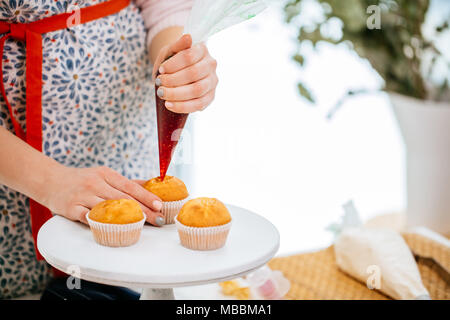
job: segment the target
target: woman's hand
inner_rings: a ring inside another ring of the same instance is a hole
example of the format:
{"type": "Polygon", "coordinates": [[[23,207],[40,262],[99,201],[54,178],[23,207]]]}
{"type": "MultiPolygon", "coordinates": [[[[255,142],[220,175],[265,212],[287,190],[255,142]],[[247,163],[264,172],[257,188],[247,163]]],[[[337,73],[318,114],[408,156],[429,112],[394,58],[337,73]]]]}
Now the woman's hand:
{"type": "Polygon", "coordinates": [[[144,189],[141,185],[144,181],[133,181],[129,180],[110,168],[104,167],[78,169],[59,166],[49,183],[48,197],[45,204],[52,212],[62,215],[71,220],[80,221],[87,224],[85,216],[88,211],[98,203],[104,200],[111,199],[133,199],[139,202],[147,218],[147,222],[157,226],[162,226],[164,223],[164,218],[160,212],[162,205],[161,200],[155,195],[144,189]]]}
{"type": "Polygon", "coordinates": [[[214,99],[215,91],[218,81],[216,73],[217,61],[211,57],[205,44],[197,44],[192,46],[192,39],[190,35],[183,35],[181,38],[172,44],[162,47],[155,61],[153,71],[153,80],[159,70],[159,74],[155,81],[156,85],[159,86],[157,93],[160,98],[166,101],[165,105],[169,110],[179,113],[189,113],[205,109],[214,99]]]}

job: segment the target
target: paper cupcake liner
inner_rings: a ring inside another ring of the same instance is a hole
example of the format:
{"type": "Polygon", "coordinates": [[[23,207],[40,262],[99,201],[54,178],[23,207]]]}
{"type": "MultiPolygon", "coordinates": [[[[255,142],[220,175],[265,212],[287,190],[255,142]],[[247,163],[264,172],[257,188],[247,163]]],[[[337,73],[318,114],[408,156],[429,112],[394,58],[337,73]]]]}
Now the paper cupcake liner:
{"type": "Polygon", "coordinates": [[[186,226],[181,223],[175,217],[175,222],[178,232],[181,244],[185,247],[190,249],[197,250],[213,250],[218,249],[224,246],[230,229],[231,227],[232,221],[224,225],[211,227],[192,227],[186,226]]]}
{"type": "Polygon", "coordinates": [[[179,212],[182,207],[188,200],[188,198],[185,199],[177,201],[167,201],[163,202],[163,206],[162,207],[161,212],[164,216],[165,220],[165,224],[174,224],[175,222],[175,217],[179,212]]]}
{"type": "Polygon", "coordinates": [[[93,235],[96,242],[102,245],[112,247],[122,247],[129,246],[135,244],[139,240],[142,229],[146,219],[144,218],[138,222],[126,224],[111,224],[98,222],[90,219],[87,213],[86,217],[93,235]]]}

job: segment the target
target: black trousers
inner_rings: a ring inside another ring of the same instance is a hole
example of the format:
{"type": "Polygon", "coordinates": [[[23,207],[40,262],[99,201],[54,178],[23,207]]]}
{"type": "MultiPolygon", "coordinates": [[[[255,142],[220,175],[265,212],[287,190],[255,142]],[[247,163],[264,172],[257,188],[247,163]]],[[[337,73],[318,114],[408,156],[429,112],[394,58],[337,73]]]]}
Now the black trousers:
{"type": "Polygon", "coordinates": [[[139,300],[140,294],[127,288],[112,286],[81,280],[79,288],[69,289],[67,282],[67,277],[56,278],[51,281],[46,288],[41,297],[41,300],[139,300]]]}

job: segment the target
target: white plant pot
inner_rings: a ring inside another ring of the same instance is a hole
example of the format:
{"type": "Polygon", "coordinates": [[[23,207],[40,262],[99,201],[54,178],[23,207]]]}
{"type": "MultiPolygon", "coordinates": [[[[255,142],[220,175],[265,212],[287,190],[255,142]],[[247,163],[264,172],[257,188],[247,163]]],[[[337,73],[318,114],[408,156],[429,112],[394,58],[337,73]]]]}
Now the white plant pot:
{"type": "Polygon", "coordinates": [[[445,235],[450,235],[450,104],[419,100],[390,92],[391,102],[406,145],[407,207],[407,227],[424,226],[445,235]]]}

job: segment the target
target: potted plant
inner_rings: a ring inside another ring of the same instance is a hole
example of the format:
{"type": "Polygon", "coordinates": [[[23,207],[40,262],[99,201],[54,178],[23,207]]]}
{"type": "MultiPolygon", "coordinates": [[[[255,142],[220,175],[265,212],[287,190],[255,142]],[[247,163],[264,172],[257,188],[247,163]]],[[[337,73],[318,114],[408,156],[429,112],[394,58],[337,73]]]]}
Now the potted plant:
{"type": "MultiPolygon", "coordinates": [[[[450,17],[444,17],[441,22],[431,28],[426,18],[430,7],[430,0],[344,0],[314,0],[322,8],[322,19],[311,24],[299,26],[298,40],[301,44],[310,41],[314,47],[322,40],[334,44],[346,44],[362,58],[366,59],[384,80],[384,88],[380,88],[388,93],[406,145],[407,189],[407,218],[408,226],[426,226],[443,234],[450,235],[450,92],[449,88],[450,62],[439,48],[440,39],[448,34],[450,17]],[[342,33],[338,38],[323,32],[329,24],[338,22],[342,33]]],[[[284,8],[287,22],[293,24],[301,20],[303,0],[290,0],[284,8]]],[[[300,95],[314,103],[314,98],[304,83],[298,83],[300,95]]],[[[302,44],[294,58],[302,67],[306,58],[302,53],[302,44]]],[[[368,92],[364,87],[350,90],[347,96],[368,92]]],[[[448,2],[438,0],[436,4],[448,7],[448,2]]],[[[343,99],[333,108],[332,113],[342,104],[343,99]]]]}

